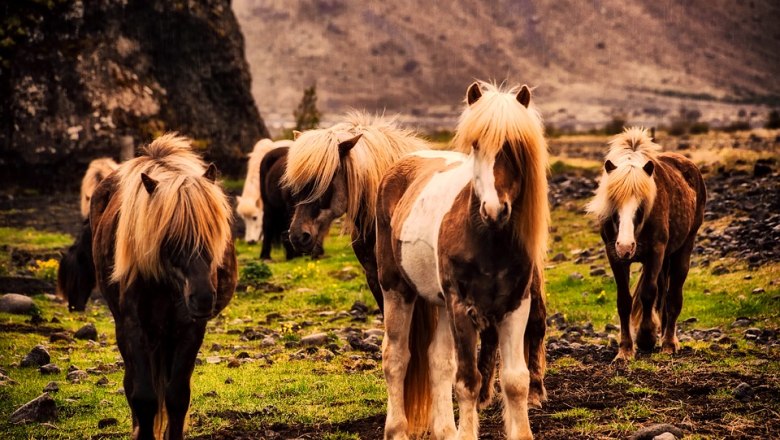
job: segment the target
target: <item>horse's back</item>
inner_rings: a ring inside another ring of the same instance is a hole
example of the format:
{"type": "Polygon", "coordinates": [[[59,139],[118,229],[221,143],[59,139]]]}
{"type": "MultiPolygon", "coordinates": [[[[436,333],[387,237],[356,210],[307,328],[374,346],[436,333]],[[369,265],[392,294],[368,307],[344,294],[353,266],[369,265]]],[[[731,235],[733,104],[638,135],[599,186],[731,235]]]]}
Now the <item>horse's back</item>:
{"type": "Polygon", "coordinates": [[[703,208],[706,201],[706,189],[703,177],[699,169],[691,160],[680,154],[672,152],[666,152],[658,155],[657,159],[680,174],[685,183],[696,193],[696,203],[697,209],[703,213],[703,208]]]}
{"type": "Polygon", "coordinates": [[[392,166],[383,180],[380,192],[380,203],[378,215],[384,215],[390,226],[391,231],[385,231],[380,233],[391,233],[395,260],[407,279],[419,294],[431,301],[437,301],[441,288],[439,276],[431,276],[432,270],[438,269],[438,240],[442,219],[450,210],[456,198],[471,179],[472,172],[465,155],[459,153],[425,151],[408,155],[392,166]]]}

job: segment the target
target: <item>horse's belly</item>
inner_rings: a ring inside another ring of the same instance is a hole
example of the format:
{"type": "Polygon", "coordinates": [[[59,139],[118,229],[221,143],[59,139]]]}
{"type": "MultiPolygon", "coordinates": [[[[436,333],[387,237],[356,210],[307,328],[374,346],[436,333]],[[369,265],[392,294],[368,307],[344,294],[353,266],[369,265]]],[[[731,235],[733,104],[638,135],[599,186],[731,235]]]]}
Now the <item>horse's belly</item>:
{"type": "Polygon", "coordinates": [[[449,212],[457,196],[470,181],[472,174],[472,163],[467,161],[460,166],[435,174],[415,196],[412,206],[399,234],[401,267],[407,278],[419,295],[432,302],[442,303],[442,288],[440,280],[438,257],[438,238],[443,217],[449,212]]]}

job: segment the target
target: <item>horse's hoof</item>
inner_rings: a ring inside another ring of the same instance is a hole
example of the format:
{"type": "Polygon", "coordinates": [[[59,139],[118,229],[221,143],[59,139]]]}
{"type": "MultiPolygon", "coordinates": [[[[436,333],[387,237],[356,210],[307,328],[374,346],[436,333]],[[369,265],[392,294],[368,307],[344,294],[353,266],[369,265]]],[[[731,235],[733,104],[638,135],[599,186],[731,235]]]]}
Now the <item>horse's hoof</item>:
{"type": "Polygon", "coordinates": [[[633,350],[623,349],[621,348],[616,356],[613,360],[612,362],[628,362],[634,359],[635,355],[634,351],[633,350]]]}
{"type": "Polygon", "coordinates": [[[679,351],[680,346],[678,341],[664,341],[662,345],[662,350],[661,348],[662,353],[672,355],[679,351]]]}
{"type": "Polygon", "coordinates": [[[541,387],[532,384],[527,399],[529,408],[538,409],[542,409],[543,403],[547,401],[547,393],[542,384],[541,387]]]}

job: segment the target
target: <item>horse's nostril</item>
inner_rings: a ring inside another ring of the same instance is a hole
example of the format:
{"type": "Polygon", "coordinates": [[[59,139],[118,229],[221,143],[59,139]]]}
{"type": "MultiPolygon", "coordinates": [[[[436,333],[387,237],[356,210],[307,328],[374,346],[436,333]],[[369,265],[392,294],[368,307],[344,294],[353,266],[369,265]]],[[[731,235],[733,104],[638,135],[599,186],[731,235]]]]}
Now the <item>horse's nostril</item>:
{"type": "Polygon", "coordinates": [[[300,240],[302,244],[307,244],[311,242],[312,241],[312,237],[310,233],[306,232],[302,232],[300,240]]]}

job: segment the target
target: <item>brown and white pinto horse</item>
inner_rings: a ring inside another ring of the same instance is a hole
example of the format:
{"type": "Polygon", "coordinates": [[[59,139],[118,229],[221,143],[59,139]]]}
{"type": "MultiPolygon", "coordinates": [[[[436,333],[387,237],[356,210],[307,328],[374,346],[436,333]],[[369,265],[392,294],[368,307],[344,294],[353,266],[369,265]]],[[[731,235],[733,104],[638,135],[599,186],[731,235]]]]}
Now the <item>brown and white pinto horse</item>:
{"type": "Polygon", "coordinates": [[[452,399],[453,381],[459,406],[458,439],[472,439],[478,437],[478,404],[489,402],[497,343],[501,357],[501,384],[504,398],[506,435],[510,439],[532,438],[528,415],[529,399],[536,404],[544,398],[540,375],[531,389],[529,363],[533,363],[537,376],[544,372],[544,319],[543,272],[549,221],[547,185],[548,152],[539,115],[530,104],[530,90],[526,87],[503,90],[486,83],[473,83],[467,91],[467,107],[461,117],[453,142],[457,152],[422,152],[412,154],[396,163],[382,179],[377,206],[377,258],[385,305],[385,338],[383,344],[383,365],[388,391],[388,408],[384,438],[399,439],[430,429],[433,439],[448,439],[456,436],[452,399]],[[478,356],[477,347],[481,338],[482,348],[478,356]],[[535,321],[527,328],[531,314],[535,321]]]}
{"type": "Polygon", "coordinates": [[[144,155],[126,162],[113,174],[104,179],[93,194],[90,213],[94,267],[98,284],[115,320],[117,344],[125,364],[124,389],[133,417],[134,439],[181,439],[190,400],[190,382],[197,354],[203,340],[207,322],[226,306],[232,297],[237,279],[236,259],[230,227],[230,205],[216,179],[216,169],[213,164],[208,167],[191,150],[189,140],[169,134],[158,138],[147,147],[144,155]]]}
{"type": "Polygon", "coordinates": [[[630,128],[611,140],[600,184],[595,197],[588,205],[587,210],[598,217],[607,255],[617,284],[617,302],[621,328],[620,348],[616,359],[632,359],[635,353],[634,342],[641,351],[652,351],[655,346],[660,323],[662,334],[662,351],[673,354],[679,347],[676,331],[676,322],[682,307],[682,288],[687,276],[696,233],[702,223],[706,199],[706,188],[700,171],[691,161],[676,153],[659,153],[660,148],[643,128],[630,128]],[[632,298],[629,286],[631,262],[641,262],[643,269],[632,298]],[[663,321],[657,322],[659,310],[663,321]]]}
{"type": "Polygon", "coordinates": [[[374,251],[375,239],[376,198],[380,180],[388,168],[406,153],[429,148],[429,144],[410,131],[396,127],[394,120],[376,117],[360,112],[353,112],[347,116],[347,121],[326,129],[311,130],[298,134],[288,153],[284,182],[291,190],[296,207],[290,228],[290,240],[295,248],[310,254],[332,221],[346,213],[345,231],[352,233],[352,246],[357,258],[365,270],[369,287],[379,307],[383,309],[382,295],[377,276],[376,256],[374,251]]]}
{"type": "Polygon", "coordinates": [[[111,158],[105,157],[92,160],[89,165],[82,180],[80,198],[80,207],[82,218],[86,219],[89,215],[90,200],[95,189],[100,182],[118,168],[119,165],[111,158]]]}

